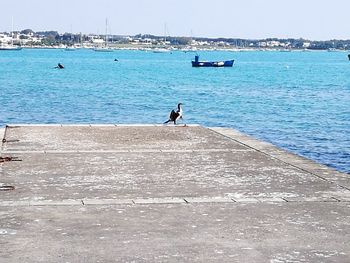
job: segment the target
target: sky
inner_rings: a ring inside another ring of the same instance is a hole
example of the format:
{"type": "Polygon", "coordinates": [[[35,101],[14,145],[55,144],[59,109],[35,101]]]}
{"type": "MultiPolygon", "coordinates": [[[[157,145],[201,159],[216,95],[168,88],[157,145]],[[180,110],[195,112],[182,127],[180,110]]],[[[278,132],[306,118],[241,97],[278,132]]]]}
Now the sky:
{"type": "Polygon", "coordinates": [[[173,36],[242,38],[253,39],[272,38],[301,38],[313,40],[344,39],[350,39],[350,0],[239,0],[101,0],[17,0],[9,1],[1,0],[0,7],[0,32],[11,31],[12,17],[14,21],[14,30],[32,29],[36,31],[42,31],[53,30],[62,33],[66,32],[81,33],[94,33],[105,34],[105,20],[108,19],[108,34],[121,35],[149,34],[162,35],[166,34],[173,36]]]}

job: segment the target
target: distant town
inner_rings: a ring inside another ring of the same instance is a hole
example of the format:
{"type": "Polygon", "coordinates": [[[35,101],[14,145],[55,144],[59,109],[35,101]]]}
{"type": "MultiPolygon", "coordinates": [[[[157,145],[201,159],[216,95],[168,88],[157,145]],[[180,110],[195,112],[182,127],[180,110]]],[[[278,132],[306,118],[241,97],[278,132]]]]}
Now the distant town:
{"type": "Polygon", "coordinates": [[[286,39],[273,38],[261,39],[222,38],[188,37],[158,36],[147,34],[140,34],[132,36],[110,35],[87,34],[67,33],[60,34],[56,31],[51,31],[35,32],[29,28],[21,31],[5,32],[0,33],[0,46],[12,45],[27,48],[67,48],[71,47],[80,48],[85,48],[108,47],[114,49],[163,49],[198,50],[202,49],[213,50],[218,50],[222,49],[229,50],[283,50],[287,51],[294,50],[302,50],[306,51],[311,50],[350,50],[350,40],[339,40],[313,41],[301,38],[297,39],[290,38],[286,39]]]}

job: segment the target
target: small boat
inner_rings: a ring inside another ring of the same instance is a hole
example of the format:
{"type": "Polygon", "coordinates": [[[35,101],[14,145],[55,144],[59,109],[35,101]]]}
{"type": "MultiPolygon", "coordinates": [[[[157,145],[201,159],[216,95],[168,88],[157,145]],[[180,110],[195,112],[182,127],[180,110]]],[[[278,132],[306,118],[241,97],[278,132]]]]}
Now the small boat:
{"type": "Polygon", "coordinates": [[[339,51],[335,48],[328,48],[327,51],[330,52],[336,52],[339,51]]]}
{"type": "Polygon", "coordinates": [[[10,45],[5,46],[7,45],[3,46],[0,46],[0,50],[5,51],[18,51],[22,49],[22,47],[10,45]]]}
{"type": "Polygon", "coordinates": [[[94,51],[99,52],[112,52],[115,50],[109,47],[97,47],[93,49],[94,51]]]}
{"type": "Polygon", "coordinates": [[[216,61],[212,62],[208,61],[199,61],[199,55],[195,56],[195,60],[193,61],[192,62],[192,67],[232,67],[234,62],[234,60],[220,61],[216,61]]]}
{"type": "Polygon", "coordinates": [[[80,49],[80,47],[76,46],[72,45],[74,46],[68,46],[63,50],[68,51],[76,51],[80,49]]]}
{"type": "Polygon", "coordinates": [[[11,42],[10,46],[9,44],[7,44],[4,45],[3,43],[0,47],[0,50],[5,51],[17,51],[22,50],[22,47],[19,46],[15,46],[13,42],[14,42],[13,39],[13,19],[12,17],[12,21],[11,38],[11,42]]]}
{"type": "Polygon", "coordinates": [[[171,51],[171,50],[164,48],[155,48],[154,50],[153,48],[153,53],[170,53],[171,51]]]}
{"type": "Polygon", "coordinates": [[[108,21],[106,18],[106,27],[105,31],[106,29],[105,36],[105,45],[100,47],[95,47],[93,50],[97,52],[112,52],[115,50],[110,47],[109,48],[108,40],[108,36],[107,32],[108,26],[108,21]]]}

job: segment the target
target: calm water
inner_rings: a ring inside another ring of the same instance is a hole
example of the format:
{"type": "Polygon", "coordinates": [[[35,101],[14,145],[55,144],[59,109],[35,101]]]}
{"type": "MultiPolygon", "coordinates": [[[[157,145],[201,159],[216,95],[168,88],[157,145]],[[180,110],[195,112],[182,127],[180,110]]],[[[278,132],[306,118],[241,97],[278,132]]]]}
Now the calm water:
{"type": "Polygon", "coordinates": [[[232,127],[261,139],[340,170],[350,173],[350,63],[347,58],[347,53],[335,52],[200,52],[201,58],[207,60],[235,59],[234,68],[192,68],[190,62],[195,53],[176,52],[160,54],[140,51],[118,51],[111,53],[103,53],[84,50],[69,52],[62,50],[33,50],[25,49],[18,52],[0,52],[0,126],[10,123],[162,123],[167,119],[169,111],[179,102],[184,102],[184,118],[187,123],[195,123],[207,126],[223,126],[232,127]],[[67,68],[60,70],[52,68],[60,61],[67,68]],[[119,62],[114,62],[114,58],[118,58],[119,62]]]}

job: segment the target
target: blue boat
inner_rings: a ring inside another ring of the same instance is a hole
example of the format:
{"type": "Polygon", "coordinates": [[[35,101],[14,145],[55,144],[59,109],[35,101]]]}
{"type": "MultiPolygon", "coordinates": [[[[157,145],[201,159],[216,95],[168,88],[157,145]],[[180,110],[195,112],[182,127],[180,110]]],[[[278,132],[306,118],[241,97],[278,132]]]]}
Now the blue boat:
{"type": "Polygon", "coordinates": [[[220,61],[216,61],[212,62],[208,61],[199,61],[199,57],[197,54],[194,61],[192,61],[192,67],[232,67],[234,62],[234,60],[220,61]]]}

